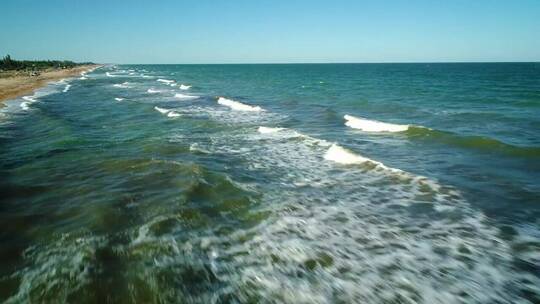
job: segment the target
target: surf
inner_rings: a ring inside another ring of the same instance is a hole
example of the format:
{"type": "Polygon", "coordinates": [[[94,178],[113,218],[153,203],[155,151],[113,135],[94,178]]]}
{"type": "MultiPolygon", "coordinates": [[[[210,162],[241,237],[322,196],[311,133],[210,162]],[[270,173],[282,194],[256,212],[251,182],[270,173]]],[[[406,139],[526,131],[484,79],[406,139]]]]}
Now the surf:
{"type": "Polygon", "coordinates": [[[247,111],[256,112],[263,111],[262,107],[257,106],[253,106],[241,103],[241,102],[236,101],[228,99],[223,97],[219,97],[217,101],[218,104],[226,106],[232,109],[232,110],[243,111],[247,111]]]}
{"type": "Polygon", "coordinates": [[[127,82],[123,82],[125,83],[118,84],[114,84],[113,87],[120,88],[130,88],[129,84],[131,83],[127,82]]]}
{"type": "Polygon", "coordinates": [[[195,99],[199,98],[199,96],[189,95],[178,93],[177,92],[174,96],[175,98],[187,100],[191,99],[195,99]]]}
{"type": "Polygon", "coordinates": [[[160,79],[162,78],[158,79],[155,81],[161,82],[166,84],[170,84],[175,82],[174,80],[160,79]]]}
{"type": "Polygon", "coordinates": [[[155,106],[154,109],[162,114],[166,114],[170,112],[171,110],[172,112],[172,110],[161,108],[157,106],[155,106]]]}
{"type": "Polygon", "coordinates": [[[367,132],[401,132],[405,131],[409,129],[409,125],[403,125],[387,123],[374,120],[365,119],[365,118],[356,117],[349,115],[344,115],[344,119],[346,120],[345,125],[352,128],[361,130],[367,132]]]}

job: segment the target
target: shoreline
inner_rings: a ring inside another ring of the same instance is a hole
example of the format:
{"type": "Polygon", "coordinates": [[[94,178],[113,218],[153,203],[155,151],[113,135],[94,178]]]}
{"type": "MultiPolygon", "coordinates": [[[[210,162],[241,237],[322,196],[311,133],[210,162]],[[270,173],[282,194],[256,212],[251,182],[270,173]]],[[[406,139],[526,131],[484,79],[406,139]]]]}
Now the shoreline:
{"type": "Polygon", "coordinates": [[[56,69],[42,72],[39,76],[20,75],[10,76],[4,78],[0,78],[0,108],[4,106],[4,101],[12,100],[35,91],[35,90],[45,86],[51,82],[66,78],[77,76],[83,72],[102,66],[100,65],[84,65],[69,69],[56,69]]]}

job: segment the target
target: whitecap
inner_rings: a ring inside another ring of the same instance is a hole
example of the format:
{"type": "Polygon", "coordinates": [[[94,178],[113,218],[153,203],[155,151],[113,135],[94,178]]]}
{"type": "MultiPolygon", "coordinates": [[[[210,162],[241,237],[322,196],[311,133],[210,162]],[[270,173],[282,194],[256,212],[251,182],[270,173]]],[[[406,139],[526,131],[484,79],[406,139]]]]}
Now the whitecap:
{"type": "Polygon", "coordinates": [[[67,93],[70,88],[72,86],[69,84],[67,84],[63,90],[64,94],[66,91],[67,93]]]}
{"type": "Polygon", "coordinates": [[[29,106],[30,102],[22,102],[20,105],[20,107],[24,110],[29,110],[29,106]]]}
{"type": "Polygon", "coordinates": [[[123,98],[118,97],[114,98],[116,101],[122,101],[125,99],[123,98]]]}
{"type": "Polygon", "coordinates": [[[258,132],[262,134],[266,134],[275,133],[284,130],[284,128],[276,128],[260,126],[258,129],[258,132]]]}
{"type": "Polygon", "coordinates": [[[129,82],[125,82],[121,84],[115,84],[112,86],[119,88],[130,88],[129,86],[129,82]]]}
{"type": "Polygon", "coordinates": [[[181,116],[181,114],[173,111],[169,111],[167,114],[167,116],[172,118],[181,116]]]}
{"type": "Polygon", "coordinates": [[[189,150],[193,152],[200,152],[206,154],[210,154],[211,152],[200,147],[198,143],[192,143],[190,146],[189,150]]]}
{"type": "Polygon", "coordinates": [[[192,86],[181,84],[179,88],[181,89],[179,90],[189,90],[191,87],[192,86]]]}
{"type": "Polygon", "coordinates": [[[176,82],[173,80],[162,79],[161,78],[156,80],[159,82],[165,83],[168,84],[176,82]]]}
{"type": "Polygon", "coordinates": [[[363,157],[355,154],[354,153],[335,144],[333,144],[327,151],[324,156],[325,159],[336,162],[342,164],[359,164],[367,162],[373,162],[373,161],[368,158],[363,157]]]}
{"type": "Polygon", "coordinates": [[[111,77],[116,77],[110,73],[111,72],[106,72],[106,76],[111,77]]]}
{"type": "Polygon", "coordinates": [[[21,98],[30,102],[36,102],[37,100],[32,96],[24,96],[21,98]]]}
{"type": "Polygon", "coordinates": [[[178,93],[173,97],[180,99],[186,99],[184,100],[191,99],[195,99],[199,98],[199,96],[187,95],[179,93],[178,93]]]}
{"type": "Polygon", "coordinates": [[[368,132],[399,132],[406,131],[409,127],[409,125],[402,125],[386,123],[373,120],[363,119],[365,118],[360,118],[349,115],[345,115],[344,118],[346,120],[345,125],[353,128],[368,132]]]}
{"type": "Polygon", "coordinates": [[[234,110],[243,111],[255,111],[253,112],[263,111],[262,107],[257,106],[253,106],[241,103],[241,102],[236,101],[228,99],[221,97],[219,97],[217,103],[226,106],[234,110]]]}
{"type": "Polygon", "coordinates": [[[78,78],[81,80],[85,80],[89,78],[83,76],[83,77],[78,78]]]}
{"type": "Polygon", "coordinates": [[[170,112],[171,111],[173,110],[170,110],[158,107],[159,106],[155,106],[154,109],[163,114],[166,114],[170,112]]]}
{"type": "Polygon", "coordinates": [[[148,89],[147,92],[148,93],[153,94],[162,92],[158,90],[155,90],[151,88],[152,89],[148,89]]]}

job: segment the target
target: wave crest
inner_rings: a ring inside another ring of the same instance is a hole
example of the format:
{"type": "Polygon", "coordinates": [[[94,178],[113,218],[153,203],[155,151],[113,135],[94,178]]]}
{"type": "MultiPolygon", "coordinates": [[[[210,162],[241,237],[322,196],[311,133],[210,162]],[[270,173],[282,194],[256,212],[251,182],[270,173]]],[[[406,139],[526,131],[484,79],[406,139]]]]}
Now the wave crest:
{"type": "Polygon", "coordinates": [[[173,97],[180,99],[188,100],[189,99],[196,99],[200,97],[198,96],[189,95],[178,93],[173,97]]]}
{"type": "Polygon", "coordinates": [[[256,112],[263,111],[262,107],[257,106],[253,106],[241,103],[241,102],[236,101],[228,99],[221,97],[219,97],[217,103],[226,106],[234,110],[243,111],[249,111],[256,112]]]}
{"type": "Polygon", "coordinates": [[[357,129],[368,132],[402,132],[408,130],[409,125],[402,125],[386,123],[373,120],[370,120],[349,115],[345,115],[344,118],[346,120],[345,125],[352,128],[357,129]]]}

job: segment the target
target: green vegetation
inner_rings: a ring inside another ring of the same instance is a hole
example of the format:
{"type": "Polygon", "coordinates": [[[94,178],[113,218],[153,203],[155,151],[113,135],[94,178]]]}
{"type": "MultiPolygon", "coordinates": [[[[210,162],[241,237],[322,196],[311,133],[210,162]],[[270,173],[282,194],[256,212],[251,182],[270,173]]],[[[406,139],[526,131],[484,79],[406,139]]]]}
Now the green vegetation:
{"type": "Polygon", "coordinates": [[[30,70],[34,71],[47,69],[52,68],[60,69],[71,68],[81,65],[93,64],[89,62],[82,63],[78,63],[71,61],[45,60],[36,61],[22,60],[13,60],[10,55],[6,55],[0,62],[0,71],[17,70],[30,70]]]}

